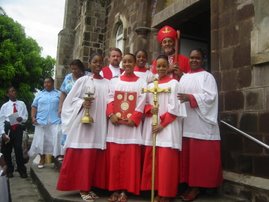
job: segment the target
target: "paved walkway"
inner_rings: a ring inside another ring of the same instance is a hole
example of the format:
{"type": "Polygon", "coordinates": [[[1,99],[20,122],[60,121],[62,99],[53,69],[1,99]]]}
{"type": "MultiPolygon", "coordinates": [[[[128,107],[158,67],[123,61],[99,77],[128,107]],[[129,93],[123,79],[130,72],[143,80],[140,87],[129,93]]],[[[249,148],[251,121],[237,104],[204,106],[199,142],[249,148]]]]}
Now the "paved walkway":
{"type": "MultiPolygon", "coordinates": [[[[56,185],[59,173],[55,169],[53,165],[54,164],[51,164],[42,169],[37,169],[36,166],[31,166],[31,172],[30,172],[33,179],[37,185],[45,201],[69,202],[80,202],[83,200],[81,200],[78,192],[61,192],[56,190],[56,185]]],[[[194,202],[233,202],[236,201],[219,195],[202,195],[194,202]]],[[[135,196],[131,197],[130,198],[129,202],[149,202],[151,198],[147,197],[142,198],[140,197],[133,197],[135,196]]],[[[97,193],[100,197],[101,198],[95,201],[97,202],[107,202],[107,200],[109,193],[107,192],[101,191],[103,192],[97,193]]],[[[181,200],[176,198],[175,202],[180,202],[181,200]]]]}
{"type": "Polygon", "coordinates": [[[18,172],[14,172],[14,177],[9,179],[10,185],[12,202],[44,202],[44,201],[40,195],[39,191],[38,191],[37,187],[33,182],[29,174],[29,167],[28,169],[28,173],[29,177],[27,178],[21,178],[18,172]]]}

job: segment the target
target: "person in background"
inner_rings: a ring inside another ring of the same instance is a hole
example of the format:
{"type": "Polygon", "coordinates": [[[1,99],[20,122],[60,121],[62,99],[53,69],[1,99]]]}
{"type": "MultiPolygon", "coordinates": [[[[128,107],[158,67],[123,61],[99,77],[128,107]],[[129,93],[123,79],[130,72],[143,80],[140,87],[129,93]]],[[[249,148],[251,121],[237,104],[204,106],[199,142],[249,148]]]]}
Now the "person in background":
{"type": "Polygon", "coordinates": [[[66,152],[61,169],[57,185],[57,190],[65,191],[80,190],[80,194],[83,200],[88,201],[92,201],[98,197],[91,189],[92,186],[101,185],[105,183],[100,181],[105,180],[104,175],[96,174],[99,172],[98,168],[102,169],[103,165],[98,165],[99,161],[99,153],[103,154],[103,152],[106,147],[107,120],[106,115],[106,110],[108,98],[108,86],[109,81],[100,76],[100,72],[102,68],[103,58],[100,54],[93,54],[90,59],[90,66],[93,75],[89,76],[89,75],[83,77],[77,80],[77,81],[68,95],[63,105],[62,116],[62,130],[68,134],[65,146],[66,152]],[[85,112],[85,108],[89,108],[89,114],[94,118],[94,123],[81,123],[81,120],[85,112]],[[83,99],[90,88],[94,93],[94,101],[87,101],[83,99]]]}
{"type": "Polygon", "coordinates": [[[40,154],[41,158],[37,168],[43,168],[45,163],[45,154],[49,154],[57,157],[60,153],[61,123],[60,117],[58,116],[58,112],[60,96],[60,92],[54,88],[54,81],[50,76],[49,78],[45,78],[44,83],[44,90],[38,93],[34,100],[32,104],[31,113],[32,122],[35,127],[35,131],[34,136],[31,147],[29,151],[29,155],[32,156],[35,154],[40,154]]]}
{"type": "MultiPolygon", "coordinates": [[[[77,79],[85,75],[85,68],[83,64],[80,59],[74,59],[70,64],[71,73],[67,74],[60,88],[61,93],[60,97],[58,113],[60,117],[61,116],[62,106],[65,99],[67,95],[71,90],[73,86],[77,79]]],[[[66,139],[67,134],[62,134],[61,141],[61,146],[63,147],[65,141],[66,139]]],[[[59,161],[62,161],[64,156],[64,152],[62,147],[61,153],[58,158],[59,161]]]]}
{"type": "MultiPolygon", "coordinates": [[[[179,80],[183,73],[187,73],[190,71],[189,60],[185,55],[179,54],[175,55],[176,53],[176,42],[180,43],[179,42],[179,41],[176,30],[175,29],[171,27],[166,25],[160,29],[157,35],[157,39],[161,46],[163,53],[164,54],[168,56],[169,66],[168,74],[172,77],[177,80],[179,80]]],[[[156,60],[154,60],[152,66],[152,71],[155,75],[157,73],[156,66],[156,60]]]]}
{"type": "Polygon", "coordinates": [[[178,98],[182,103],[186,103],[187,116],[184,120],[183,129],[183,138],[182,151],[180,155],[180,171],[181,169],[180,183],[188,183],[188,189],[180,197],[185,201],[192,201],[197,198],[200,192],[200,188],[215,188],[221,185],[222,181],[221,151],[220,144],[220,133],[217,119],[218,115],[218,91],[215,79],[212,75],[203,69],[203,63],[204,53],[199,49],[195,49],[190,52],[190,63],[191,71],[188,73],[183,75],[179,82],[180,86],[179,91],[178,98]]]}
{"type": "MultiPolygon", "coordinates": [[[[163,89],[171,89],[171,92],[164,92],[159,94],[158,98],[159,102],[158,103],[159,107],[155,108],[153,105],[153,95],[150,93],[147,94],[147,100],[145,110],[146,117],[144,123],[142,135],[143,139],[143,144],[146,146],[144,160],[142,174],[141,190],[151,190],[152,162],[152,134],[156,132],[156,161],[155,168],[156,172],[155,179],[155,186],[154,186],[158,193],[158,197],[155,197],[155,202],[170,202],[177,195],[178,183],[179,183],[178,178],[180,171],[179,166],[179,160],[178,156],[181,149],[182,137],[182,128],[183,118],[186,117],[186,111],[185,104],[178,102],[177,95],[179,87],[178,81],[168,76],[167,73],[169,66],[167,55],[161,55],[157,57],[158,86],[163,89]],[[158,113],[159,124],[153,127],[152,128],[152,114],[158,113]]],[[[154,83],[148,84],[148,90],[154,87],[154,83]]]]}
{"type": "Polygon", "coordinates": [[[120,49],[118,48],[110,48],[109,53],[109,65],[102,68],[102,70],[100,74],[103,77],[109,80],[111,80],[112,78],[119,77],[122,73],[123,71],[120,67],[120,63],[122,59],[122,53],[120,49]]]}
{"type": "Polygon", "coordinates": [[[6,177],[7,166],[6,164],[2,153],[0,153],[0,191],[1,201],[4,202],[8,202],[12,200],[9,200],[9,192],[8,179],[6,177]]]}
{"type": "Polygon", "coordinates": [[[147,58],[147,52],[144,50],[139,50],[135,53],[136,59],[136,65],[134,69],[134,74],[141,78],[142,78],[148,83],[152,82],[154,79],[154,75],[151,71],[146,68],[147,58]]]}
{"type": "Polygon", "coordinates": [[[107,109],[107,115],[109,118],[107,138],[107,161],[108,166],[107,185],[109,191],[114,191],[108,200],[116,202],[123,202],[127,201],[127,196],[126,191],[135,194],[139,194],[140,190],[141,166],[141,145],[142,141],[141,126],[141,120],[143,115],[146,95],[142,93],[141,89],[146,87],[146,81],[140,78],[134,74],[134,68],[136,64],[136,57],[132,54],[128,53],[123,58],[123,64],[124,72],[120,77],[112,79],[110,83],[109,97],[109,101],[107,109]],[[125,110],[125,111],[129,111],[126,117],[125,117],[120,113],[125,110]],[[121,104],[117,104],[117,102],[121,102],[121,104]],[[132,108],[135,110],[129,110],[132,108]]]}
{"type": "Polygon", "coordinates": [[[3,104],[1,108],[0,114],[5,117],[5,132],[2,136],[2,142],[1,151],[7,164],[7,177],[13,177],[14,167],[12,161],[11,154],[14,146],[17,168],[21,178],[27,178],[27,172],[26,168],[24,164],[22,144],[24,126],[22,125],[28,120],[28,112],[25,104],[23,101],[17,100],[17,93],[15,87],[9,87],[7,91],[7,96],[9,97],[9,101],[3,104]]]}
{"type": "Polygon", "coordinates": [[[70,64],[71,73],[70,73],[66,75],[64,80],[60,88],[61,93],[60,98],[59,107],[58,111],[60,115],[61,114],[62,106],[65,99],[67,95],[71,90],[73,86],[77,79],[85,75],[85,69],[83,63],[78,59],[74,59],[70,64]]]}

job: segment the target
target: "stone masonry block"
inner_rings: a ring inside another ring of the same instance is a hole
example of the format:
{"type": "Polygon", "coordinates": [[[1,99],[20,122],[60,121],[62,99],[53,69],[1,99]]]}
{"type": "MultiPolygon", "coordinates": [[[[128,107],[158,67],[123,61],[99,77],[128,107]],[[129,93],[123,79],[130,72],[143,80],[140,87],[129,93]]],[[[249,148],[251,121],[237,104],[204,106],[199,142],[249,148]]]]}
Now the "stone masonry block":
{"type": "Polygon", "coordinates": [[[257,194],[255,197],[255,202],[268,202],[269,200],[269,195],[268,191],[266,195],[266,193],[264,194],[257,194]]]}
{"type": "Polygon", "coordinates": [[[219,9],[220,13],[222,13],[226,11],[231,8],[233,8],[236,2],[233,0],[220,0],[222,1],[217,1],[219,5],[219,9]]]}
{"type": "Polygon", "coordinates": [[[245,20],[240,22],[239,25],[239,39],[240,43],[249,41],[251,37],[251,32],[253,28],[253,19],[251,18],[245,20]]]}
{"type": "Polygon", "coordinates": [[[223,150],[230,153],[231,152],[242,152],[243,150],[243,140],[242,136],[238,135],[237,133],[233,132],[229,129],[226,127],[222,127],[221,133],[222,135],[222,146],[223,150]]]}
{"type": "Polygon", "coordinates": [[[265,88],[265,110],[268,111],[269,111],[269,87],[265,88]]]}
{"type": "Polygon", "coordinates": [[[219,15],[219,27],[221,27],[230,26],[230,25],[235,23],[236,21],[235,22],[236,16],[236,9],[232,8],[229,8],[219,15]]]}
{"type": "Polygon", "coordinates": [[[241,154],[237,154],[233,156],[234,159],[236,163],[236,168],[235,168],[237,172],[241,173],[244,172],[242,173],[247,173],[249,174],[253,172],[253,166],[252,162],[253,160],[252,156],[245,155],[240,153],[241,154]]]}
{"type": "Polygon", "coordinates": [[[251,64],[250,49],[250,41],[246,41],[248,42],[242,43],[234,49],[234,55],[233,59],[234,63],[234,68],[236,68],[244,66],[249,66],[251,64]]]}
{"type": "Polygon", "coordinates": [[[251,85],[252,76],[251,67],[249,66],[241,68],[238,69],[238,86],[239,88],[248,87],[251,85]]]}
{"type": "Polygon", "coordinates": [[[227,47],[229,48],[225,48],[221,50],[220,51],[220,65],[222,70],[225,69],[231,69],[233,66],[233,48],[231,47],[227,47]]]}
{"type": "Polygon", "coordinates": [[[225,105],[225,110],[236,110],[243,109],[244,105],[244,96],[242,92],[240,91],[229,91],[231,92],[227,92],[225,95],[224,101],[225,105]]]}
{"type": "Polygon", "coordinates": [[[237,14],[237,21],[241,21],[245,19],[250,18],[254,16],[254,5],[252,4],[248,4],[246,5],[240,9],[236,11],[238,12],[236,12],[237,14]]]}
{"type": "Polygon", "coordinates": [[[269,112],[264,112],[266,113],[261,113],[259,119],[259,125],[260,123],[259,127],[260,125],[259,132],[267,133],[265,134],[269,135],[269,112]]]}
{"type": "Polygon", "coordinates": [[[253,89],[255,90],[246,91],[246,104],[245,109],[248,110],[260,110],[264,109],[263,101],[264,99],[264,93],[263,89],[253,89]]]}
{"type": "Polygon", "coordinates": [[[269,155],[265,155],[267,156],[257,156],[252,160],[254,160],[253,162],[254,170],[253,174],[257,176],[268,178],[269,178],[269,171],[268,173],[269,167],[269,155]]]}
{"type": "Polygon", "coordinates": [[[253,70],[253,74],[254,86],[265,87],[263,86],[268,86],[269,80],[269,65],[267,64],[263,64],[265,65],[258,66],[254,66],[253,70]]]}
{"type": "Polygon", "coordinates": [[[229,124],[233,125],[233,126],[237,127],[238,119],[238,113],[225,112],[221,112],[223,113],[220,113],[220,119],[228,123],[229,124]]]}
{"type": "Polygon", "coordinates": [[[218,36],[219,32],[218,30],[214,30],[212,31],[211,32],[211,52],[213,50],[217,50],[219,46],[219,34],[218,36]]]}
{"type": "Polygon", "coordinates": [[[246,113],[242,115],[240,121],[240,129],[244,131],[245,132],[257,132],[258,128],[258,114],[256,113],[246,113]]]}
{"type": "Polygon", "coordinates": [[[222,74],[221,86],[221,90],[225,91],[230,90],[235,90],[237,87],[237,77],[238,71],[235,69],[230,69],[232,70],[223,71],[222,74]]]}
{"type": "Polygon", "coordinates": [[[236,45],[239,44],[239,29],[238,25],[232,24],[230,26],[226,26],[223,30],[223,35],[224,39],[223,44],[223,48],[236,45]]]}
{"type": "Polygon", "coordinates": [[[90,32],[85,32],[84,35],[83,40],[88,41],[90,41],[90,34],[91,36],[90,32]]]}
{"type": "MultiPolygon", "coordinates": [[[[250,140],[246,138],[245,138],[243,143],[244,151],[245,152],[249,154],[256,154],[254,155],[258,154],[262,155],[263,151],[263,147],[262,147],[256,143],[251,140],[250,140]]],[[[261,141],[263,141],[263,137],[262,135],[258,135],[254,133],[255,134],[251,133],[248,133],[248,134],[261,141]]]]}

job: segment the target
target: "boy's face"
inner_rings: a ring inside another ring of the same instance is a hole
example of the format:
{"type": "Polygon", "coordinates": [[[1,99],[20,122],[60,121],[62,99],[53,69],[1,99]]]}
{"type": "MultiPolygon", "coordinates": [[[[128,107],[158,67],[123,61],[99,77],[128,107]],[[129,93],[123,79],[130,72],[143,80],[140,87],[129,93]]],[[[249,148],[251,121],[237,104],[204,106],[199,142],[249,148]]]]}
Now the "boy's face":
{"type": "Polygon", "coordinates": [[[13,87],[9,89],[8,92],[7,96],[11,99],[15,99],[16,97],[16,92],[15,87],[14,89],[13,87]]]}

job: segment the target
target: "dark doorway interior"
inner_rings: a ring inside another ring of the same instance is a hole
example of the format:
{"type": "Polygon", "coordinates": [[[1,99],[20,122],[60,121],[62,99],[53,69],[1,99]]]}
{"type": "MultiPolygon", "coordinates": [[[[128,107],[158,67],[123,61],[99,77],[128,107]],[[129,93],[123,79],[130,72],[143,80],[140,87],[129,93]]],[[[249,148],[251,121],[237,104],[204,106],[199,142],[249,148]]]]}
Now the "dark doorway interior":
{"type": "Polygon", "coordinates": [[[166,20],[157,27],[161,27],[164,25],[170,25],[176,29],[180,30],[181,35],[180,42],[180,48],[179,52],[184,55],[189,56],[190,49],[196,48],[200,48],[204,51],[206,56],[205,67],[209,72],[210,70],[210,35],[211,31],[210,22],[210,1],[204,0],[206,1],[200,1],[187,8],[180,12],[176,14],[172,17],[166,20]]]}

